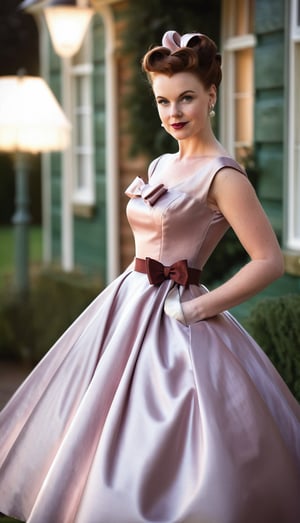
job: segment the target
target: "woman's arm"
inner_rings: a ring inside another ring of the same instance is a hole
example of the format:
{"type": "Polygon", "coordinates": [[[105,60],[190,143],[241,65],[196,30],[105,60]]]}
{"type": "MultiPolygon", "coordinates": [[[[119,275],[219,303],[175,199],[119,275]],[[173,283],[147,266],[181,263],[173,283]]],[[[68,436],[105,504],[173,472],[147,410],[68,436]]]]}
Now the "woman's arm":
{"type": "Polygon", "coordinates": [[[211,205],[217,206],[235,232],[239,240],[249,255],[251,261],[245,265],[231,278],[219,287],[200,297],[181,304],[187,324],[214,316],[223,311],[239,304],[256,294],[282,275],[284,270],[283,257],[275,235],[251,184],[246,177],[231,168],[221,170],[216,176],[210,190],[208,200],[211,205]]]}

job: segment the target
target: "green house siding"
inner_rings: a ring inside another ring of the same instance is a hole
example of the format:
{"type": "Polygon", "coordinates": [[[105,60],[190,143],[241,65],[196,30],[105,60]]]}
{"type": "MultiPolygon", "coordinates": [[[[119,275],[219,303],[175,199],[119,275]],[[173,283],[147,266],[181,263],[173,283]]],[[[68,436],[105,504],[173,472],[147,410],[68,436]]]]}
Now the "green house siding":
{"type": "Polygon", "coordinates": [[[255,112],[254,116],[255,124],[255,148],[258,167],[260,171],[258,193],[266,211],[278,235],[281,236],[283,227],[283,178],[284,174],[283,165],[284,143],[284,95],[284,70],[285,66],[284,61],[285,51],[284,47],[285,33],[285,9],[283,0],[257,0],[255,14],[255,29],[257,40],[255,52],[255,112]]]}
{"type": "Polygon", "coordinates": [[[52,259],[55,263],[59,263],[61,256],[61,209],[62,201],[61,178],[61,153],[52,154],[51,163],[51,232],[52,254],[52,259]]]}
{"type": "MultiPolygon", "coordinates": [[[[284,123],[287,118],[286,112],[288,91],[287,86],[288,80],[286,58],[288,54],[286,47],[288,26],[287,11],[288,3],[284,0],[255,0],[255,30],[257,41],[255,52],[255,148],[257,163],[259,170],[259,185],[258,190],[259,196],[277,234],[281,238],[283,230],[283,208],[284,180],[287,175],[285,164],[286,137],[284,131],[284,123]]],[[[300,292],[300,278],[286,274],[256,296],[231,311],[241,321],[246,319],[251,309],[261,300],[266,297],[272,297],[300,292]]]]}
{"type": "MultiPolygon", "coordinates": [[[[60,264],[61,256],[61,212],[62,200],[61,177],[61,153],[53,153],[51,156],[51,229],[50,233],[51,237],[51,259],[54,264],[60,264]]],[[[51,47],[50,48],[50,62],[49,66],[50,76],[50,86],[55,95],[58,100],[61,100],[61,79],[60,60],[51,47]]],[[[49,39],[49,46],[51,45],[49,39]]]]}

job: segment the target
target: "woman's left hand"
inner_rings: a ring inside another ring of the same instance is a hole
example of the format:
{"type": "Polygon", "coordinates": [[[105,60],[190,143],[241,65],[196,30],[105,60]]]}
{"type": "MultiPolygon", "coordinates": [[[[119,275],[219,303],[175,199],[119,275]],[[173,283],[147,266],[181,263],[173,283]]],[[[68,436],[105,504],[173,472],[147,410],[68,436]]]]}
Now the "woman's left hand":
{"type": "Polygon", "coordinates": [[[190,325],[197,322],[201,321],[203,318],[200,317],[199,310],[199,298],[183,302],[181,302],[181,307],[184,318],[187,325],[190,325]]]}
{"type": "Polygon", "coordinates": [[[181,296],[179,288],[175,285],[169,292],[166,298],[164,306],[164,310],[167,315],[175,319],[185,325],[189,325],[197,322],[201,320],[201,318],[199,315],[199,298],[183,302],[181,300],[181,296]]]}

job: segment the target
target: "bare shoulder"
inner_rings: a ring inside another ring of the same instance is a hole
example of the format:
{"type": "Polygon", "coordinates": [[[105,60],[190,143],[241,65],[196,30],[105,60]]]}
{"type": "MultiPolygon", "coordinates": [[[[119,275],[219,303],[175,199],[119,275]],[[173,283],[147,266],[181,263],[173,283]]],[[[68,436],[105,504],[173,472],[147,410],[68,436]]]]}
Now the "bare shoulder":
{"type": "Polygon", "coordinates": [[[231,167],[224,167],[215,175],[209,191],[208,200],[213,206],[217,205],[220,209],[226,201],[231,202],[237,198],[242,199],[246,198],[257,199],[255,191],[250,181],[244,173],[231,167]]]}
{"type": "Polygon", "coordinates": [[[228,166],[229,167],[222,167],[216,174],[213,181],[213,186],[216,187],[219,185],[223,185],[229,183],[235,184],[241,182],[243,185],[243,183],[250,184],[249,180],[244,172],[241,170],[236,169],[228,166]]]}

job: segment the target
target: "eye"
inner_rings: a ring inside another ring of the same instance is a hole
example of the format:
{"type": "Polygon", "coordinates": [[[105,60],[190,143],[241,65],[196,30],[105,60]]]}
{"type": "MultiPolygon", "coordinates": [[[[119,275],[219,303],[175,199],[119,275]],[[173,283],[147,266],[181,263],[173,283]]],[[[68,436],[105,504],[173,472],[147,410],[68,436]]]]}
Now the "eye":
{"type": "Polygon", "coordinates": [[[167,105],[169,103],[168,100],[161,98],[157,100],[157,104],[162,105],[167,105]]]}
{"type": "Polygon", "coordinates": [[[191,95],[185,95],[182,97],[182,101],[185,102],[189,103],[193,100],[193,96],[191,95]]]}

